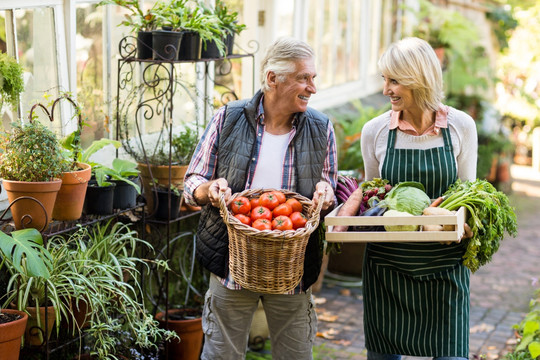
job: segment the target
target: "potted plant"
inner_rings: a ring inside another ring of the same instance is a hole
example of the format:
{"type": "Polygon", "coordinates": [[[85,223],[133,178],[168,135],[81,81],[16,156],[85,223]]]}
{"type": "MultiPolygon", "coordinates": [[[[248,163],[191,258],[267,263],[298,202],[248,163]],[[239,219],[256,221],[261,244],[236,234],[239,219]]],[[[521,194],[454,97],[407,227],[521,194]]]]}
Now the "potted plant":
{"type": "MultiPolygon", "coordinates": [[[[90,355],[100,358],[113,358],[113,356],[129,355],[127,345],[140,353],[156,353],[159,341],[177,338],[174,333],[159,328],[158,324],[147,311],[140,281],[140,269],[145,269],[148,261],[140,259],[136,254],[154,250],[149,243],[138,238],[137,232],[127,225],[113,219],[104,224],[99,223],[94,227],[82,227],[67,237],[55,236],[49,242],[53,248],[68,249],[72,271],[80,274],[80,284],[86,289],[78,296],[77,300],[86,302],[89,312],[86,317],[88,327],[86,331],[89,339],[85,347],[89,348],[90,355]],[[124,340],[129,340],[128,344],[124,344],[124,340]]],[[[156,263],[157,268],[166,263],[156,263]]]]}
{"type": "Polygon", "coordinates": [[[164,130],[161,132],[159,137],[152,145],[152,149],[145,156],[136,151],[128,142],[124,142],[124,148],[136,159],[140,173],[149,213],[153,213],[155,210],[153,199],[153,194],[156,190],[156,185],[159,184],[166,187],[174,186],[183,191],[183,180],[189,163],[199,140],[197,130],[186,125],[179,133],[172,135],[170,144],[164,130]],[[170,160],[169,159],[169,145],[171,149],[170,160]]]}
{"type": "Polygon", "coordinates": [[[52,213],[57,194],[60,188],[63,159],[61,153],[60,147],[55,135],[48,129],[37,121],[31,121],[27,124],[15,123],[10,131],[6,131],[0,134],[0,148],[3,152],[0,164],[0,176],[3,180],[3,185],[7,192],[16,229],[31,227],[39,229],[44,229],[52,217],[52,213]]]}
{"type": "Polygon", "coordinates": [[[421,38],[427,41],[434,49],[441,63],[444,64],[446,49],[451,49],[461,55],[466,55],[470,48],[471,43],[478,39],[478,34],[471,26],[470,22],[462,15],[455,11],[442,8],[432,4],[426,0],[421,0],[419,10],[414,13],[418,22],[413,31],[413,36],[421,38]]]}
{"type": "Polygon", "coordinates": [[[22,66],[16,61],[16,59],[6,53],[0,52],[0,110],[5,102],[9,104],[13,109],[17,109],[20,94],[24,91],[23,70],[22,66]]]}
{"type": "Polygon", "coordinates": [[[203,41],[203,58],[215,58],[232,54],[234,38],[235,34],[238,34],[245,29],[245,24],[238,24],[238,13],[230,11],[223,1],[219,0],[216,0],[214,8],[208,6],[201,2],[198,3],[203,9],[204,14],[211,17],[215,17],[217,24],[217,28],[214,32],[214,40],[203,41]]]}
{"type": "Polygon", "coordinates": [[[61,141],[62,168],[62,172],[60,176],[62,183],[57,195],[53,210],[52,217],[57,220],[66,221],[76,220],[80,218],[82,211],[87,184],[91,174],[91,165],[80,161],[81,146],[80,145],[80,136],[83,125],[80,106],[71,98],[69,94],[65,93],[50,102],[50,110],[44,105],[40,103],[34,104],[29,112],[32,119],[35,108],[40,108],[43,110],[52,123],[54,119],[55,108],[60,101],[64,99],[68,101],[74,108],[74,118],[78,119],[77,125],[77,130],[61,141]]]}
{"type": "Polygon", "coordinates": [[[183,191],[178,184],[169,184],[171,185],[160,184],[156,178],[151,185],[154,189],[154,202],[156,209],[154,215],[156,219],[166,220],[177,219],[180,210],[183,191]]]}
{"type": "MultiPolygon", "coordinates": [[[[2,261],[0,264],[0,269],[7,267],[8,272],[12,273],[23,269],[23,265],[31,261],[31,266],[27,267],[29,275],[34,276],[47,276],[51,265],[47,253],[42,251],[42,239],[38,231],[33,228],[15,231],[10,235],[0,231],[0,257],[2,261]]],[[[21,344],[21,339],[27,326],[28,319],[28,315],[25,311],[4,308],[0,306],[0,358],[8,360],[18,360],[21,344]]]]}
{"type": "Polygon", "coordinates": [[[8,309],[0,309],[0,358],[4,360],[18,360],[21,346],[21,339],[24,333],[28,319],[28,315],[24,312],[18,310],[8,309]]]}
{"type": "Polygon", "coordinates": [[[98,3],[98,5],[107,5],[107,4],[120,6],[129,11],[124,20],[120,24],[131,28],[133,32],[137,33],[137,59],[151,59],[153,56],[153,52],[152,31],[156,29],[157,27],[156,17],[157,7],[160,3],[159,1],[155,3],[153,7],[146,11],[142,9],[140,0],[103,0],[98,3]]]}
{"type": "Polygon", "coordinates": [[[3,307],[10,306],[15,306],[18,310],[27,312],[29,316],[25,334],[25,342],[31,345],[42,345],[50,335],[55,321],[59,320],[61,313],[67,315],[67,310],[60,298],[62,293],[72,286],[58,279],[69,277],[65,274],[59,274],[60,269],[54,255],[43,247],[43,240],[40,233],[34,228],[15,231],[10,236],[0,231],[0,240],[1,254],[4,259],[4,264],[11,276],[8,283],[7,291],[3,299],[3,307]],[[43,330],[38,331],[31,330],[35,327],[43,330]]]}

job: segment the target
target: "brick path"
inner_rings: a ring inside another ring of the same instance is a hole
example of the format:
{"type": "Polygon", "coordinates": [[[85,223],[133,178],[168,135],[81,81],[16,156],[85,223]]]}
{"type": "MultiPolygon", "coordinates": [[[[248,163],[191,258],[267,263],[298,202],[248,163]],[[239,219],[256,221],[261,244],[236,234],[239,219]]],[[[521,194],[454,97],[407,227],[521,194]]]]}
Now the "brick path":
{"type": "MultiPolygon", "coordinates": [[[[540,205],[540,174],[529,167],[512,166],[512,191],[509,196],[518,218],[518,236],[514,238],[508,237],[502,243],[492,262],[483,267],[471,276],[470,343],[470,359],[484,357],[489,360],[499,359],[509,350],[514,342],[512,326],[520,321],[528,310],[528,304],[533,295],[535,288],[533,281],[540,276],[540,205]]],[[[336,359],[341,360],[366,360],[364,344],[362,302],[361,288],[331,284],[327,279],[319,293],[315,294],[319,319],[319,335],[316,340],[316,345],[324,345],[324,349],[331,349],[328,355],[320,355],[316,360],[336,359]]],[[[409,360],[423,358],[406,357],[409,360]]]]}

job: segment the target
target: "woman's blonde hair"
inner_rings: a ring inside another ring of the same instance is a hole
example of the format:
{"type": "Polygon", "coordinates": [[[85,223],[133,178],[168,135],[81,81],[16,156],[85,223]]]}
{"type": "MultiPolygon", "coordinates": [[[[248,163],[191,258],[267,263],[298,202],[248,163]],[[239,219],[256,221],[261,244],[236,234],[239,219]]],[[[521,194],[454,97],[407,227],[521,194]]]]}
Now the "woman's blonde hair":
{"type": "Polygon", "coordinates": [[[295,63],[299,60],[309,59],[314,58],[314,53],[312,48],[305,42],[294,38],[286,37],[281,37],[271,44],[267,50],[264,58],[261,64],[261,87],[263,92],[268,91],[270,88],[267,82],[267,74],[272,71],[277,77],[279,81],[284,81],[287,75],[293,73],[296,69],[295,63]]]}
{"type": "Polygon", "coordinates": [[[394,43],[383,53],[378,62],[379,69],[386,78],[392,79],[412,90],[413,96],[418,106],[422,109],[428,109],[436,111],[443,98],[443,83],[441,65],[432,47],[425,41],[419,38],[413,37],[408,37],[394,43]]]}

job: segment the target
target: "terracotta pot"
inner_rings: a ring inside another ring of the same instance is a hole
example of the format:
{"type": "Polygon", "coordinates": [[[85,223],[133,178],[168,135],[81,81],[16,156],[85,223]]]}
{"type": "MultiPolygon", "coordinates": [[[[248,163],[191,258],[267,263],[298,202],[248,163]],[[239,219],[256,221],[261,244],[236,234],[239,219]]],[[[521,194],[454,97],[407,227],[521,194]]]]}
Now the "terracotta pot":
{"type": "Polygon", "coordinates": [[[76,220],[81,217],[86,193],[87,184],[91,177],[91,165],[84,163],[79,163],[77,164],[82,170],[62,173],[62,185],[58,193],[53,211],[53,218],[57,220],[67,221],[76,220]]]}
{"type": "Polygon", "coordinates": [[[24,312],[10,309],[2,309],[1,313],[18,314],[23,318],[8,323],[0,324],[0,359],[5,360],[18,360],[21,346],[21,338],[24,333],[28,319],[28,315],[24,312]]]}
{"type": "Polygon", "coordinates": [[[40,346],[44,344],[46,340],[48,340],[51,334],[55,321],[55,310],[53,306],[47,306],[47,327],[46,331],[42,327],[46,327],[45,326],[45,307],[40,307],[39,310],[41,324],[42,328],[38,326],[36,307],[27,307],[26,310],[28,311],[29,315],[28,321],[26,326],[25,335],[25,344],[28,344],[32,346],[40,346]],[[46,334],[46,339],[44,338],[43,334],[46,334]]]}
{"type": "MultiPolygon", "coordinates": [[[[152,213],[154,212],[154,197],[153,193],[154,189],[152,185],[152,179],[156,179],[157,183],[167,186],[169,183],[169,165],[150,165],[150,167],[143,163],[138,163],[138,169],[140,170],[140,174],[143,187],[143,194],[146,200],[147,212],[152,213]]],[[[171,184],[178,185],[179,189],[183,189],[183,182],[187,169],[188,165],[171,165],[170,169],[171,171],[171,184]]]]}
{"type": "Polygon", "coordinates": [[[57,195],[62,183],[60,179],[49,182],[28,182],[7,180],[3,179],[3,185],[6,190],[10,204],[12,204],[11,210],[16,229],[29,228],[35,228],[41,231],[45,229],[51,220],[54,206],[57,195]],[[30,197],[40,202],[38,203],[31,199],[21,199],[13,203],[17,199],[22,197],[30,197]],[[43,204],[42,208],[39,203],[43,204]]]}
{"type": "Polygon", "coordinates": [[[156,318],[159,322],[161,327],[169,330],[173,330],[177,333],[181,340],[174,340],[166,345],[168,348],[168,360],[180,359],[185,360],[198,360],[202,349],[203,340],[202,319],[200,316],[194,319],[178,320],[172,320],[170,316],[178,315],[186,311],[193,311],[193,309],[172,309],[168,311],[169,316],[168,325],[166,328],[165,313],[163,312],[156,314],[156,318]]]}
{"type": "MultiPolygon", "coordinates": [[[[82,329],[88,327],[90,318],[89,314],[90,310],[88,303],[82,299],[77,301],[76,299],[72,299],[70,303],[70,312],[72,313],[73,317],[69,314],[67,318],[61,314],[61,321],[62,319],[61,327],[69,329],[69,331],[76,329],[82,329]]],[[[69,301],[66,299],[62,299],[67,303],[69,301]]]]}

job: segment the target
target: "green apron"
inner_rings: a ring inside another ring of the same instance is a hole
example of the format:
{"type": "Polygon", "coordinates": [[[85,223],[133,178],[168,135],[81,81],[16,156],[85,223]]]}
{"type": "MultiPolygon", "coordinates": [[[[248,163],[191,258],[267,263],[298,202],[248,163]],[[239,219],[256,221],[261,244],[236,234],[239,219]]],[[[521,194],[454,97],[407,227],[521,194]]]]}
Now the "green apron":
{"type": "MultiPolygon", "coordinates": [[[[452,356],[469,358],[469,288],[470,272],[461,262],[465,249],[464,244],[445,245],[438,242],[430,243],[401,242],[397,243],[367,243],[363,272],[364,312],[364,325],[367,349],[379,353],[431,357],[452,356]]],[[[423,183],[430,198],[440,197],[457,178],[457,169],[448,129],[441,128],[445,146],[424,150],[395,148],[396,129],[390,130],[386,155],[380,176],[392,184],[405,181],[417,181],[423,183]]]]}

